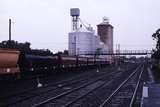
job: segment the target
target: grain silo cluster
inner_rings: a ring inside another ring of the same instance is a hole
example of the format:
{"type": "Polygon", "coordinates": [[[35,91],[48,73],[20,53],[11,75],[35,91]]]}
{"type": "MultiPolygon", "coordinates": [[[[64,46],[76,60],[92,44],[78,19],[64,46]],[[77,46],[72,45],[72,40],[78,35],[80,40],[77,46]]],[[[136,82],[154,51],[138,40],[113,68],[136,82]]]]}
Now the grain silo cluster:
{"type": "Polygon", "coordinates": [[[72,30],[73,31],[69,32],[69,55],[73,56],[76,55],[82,55],[84,56],[86,54],[96,54],[98,52],[100,53],[111,52],[112,54],[113,50],[113,27],[109,22],[108,18],[104,17],[102,22],[101,23],[97,25],[97,34],[95,34],[95,30],[91,26],[90,24],[86,25],[83,22],[79,17],[80,13],[80,10],[77,8],[71,8],[70,15],[71,13],[72,21],[72,30]]]}

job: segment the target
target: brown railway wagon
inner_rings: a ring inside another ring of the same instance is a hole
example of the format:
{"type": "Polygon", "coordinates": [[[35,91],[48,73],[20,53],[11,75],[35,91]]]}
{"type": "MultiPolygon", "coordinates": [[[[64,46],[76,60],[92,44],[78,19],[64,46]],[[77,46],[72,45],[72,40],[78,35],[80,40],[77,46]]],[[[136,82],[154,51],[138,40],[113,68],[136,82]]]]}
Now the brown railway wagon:
{"type": "Polygon", "coordinates": [[[5,74],[11,74],[20,73],[20,70],[18,65],[18,61],[20,53],[18,50],[10,49],[6,49],[0,48],[0,75],[5,74]]]}
{"type": "Polygon", "coordinates": [[[62,66],[69,67],[73,67],[74,66],[75,68],[76,64],[76,57],[62,57],[62,66]]]}

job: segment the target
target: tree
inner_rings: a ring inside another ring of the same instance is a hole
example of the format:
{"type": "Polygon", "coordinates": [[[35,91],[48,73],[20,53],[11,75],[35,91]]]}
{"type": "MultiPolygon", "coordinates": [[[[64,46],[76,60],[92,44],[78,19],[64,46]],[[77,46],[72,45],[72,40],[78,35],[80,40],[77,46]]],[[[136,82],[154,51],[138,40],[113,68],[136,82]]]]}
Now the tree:
{"type": "Polygon", "coordinates": [[[157,51],[160,51],[160,29],[159,29],[152,35],[153,39],[156,39],[157,41],[156,47],[157,51]]]}
{"type": "Polygon", "coordinates": [[[159,29],[152,35],[153,39],[157,41],[156,48],[156,49],[152,51],[155,53],[152,54],[152,58],[155,59],[157,64],[159,64],[160,60],[160,29],[159,29]]]}

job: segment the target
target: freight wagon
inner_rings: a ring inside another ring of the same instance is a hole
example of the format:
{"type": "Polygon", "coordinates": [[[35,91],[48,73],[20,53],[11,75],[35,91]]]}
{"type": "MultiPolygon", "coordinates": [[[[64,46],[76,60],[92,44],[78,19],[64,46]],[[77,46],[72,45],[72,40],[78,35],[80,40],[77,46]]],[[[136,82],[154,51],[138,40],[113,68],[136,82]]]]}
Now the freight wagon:
{"type": "Polygon", "coordinates": [[[100,65],[104,65],[108,64],[108,61],[106,59],[102,58],[88,57],[70,56],[64,56],[60,54],[50,55],[40,55],[30,54],[16,50],[12,49],[0,49],[0,78],[3,76],[9,75],[12,76],[19,76],[19,78],[22,74],[24,76],[28,74],[36,74],[40,73],[42,74],[48,72],[61,71],[61,69],[73,68],[91,66],[100,65]]]}

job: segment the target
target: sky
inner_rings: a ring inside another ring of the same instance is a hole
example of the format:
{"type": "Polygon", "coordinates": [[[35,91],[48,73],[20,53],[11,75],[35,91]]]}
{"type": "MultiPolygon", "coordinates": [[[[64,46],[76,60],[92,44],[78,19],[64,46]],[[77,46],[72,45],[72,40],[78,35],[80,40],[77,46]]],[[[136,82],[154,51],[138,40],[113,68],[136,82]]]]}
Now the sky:
{"type": "Polygon", "coordinates": [[[12,24],[12,39],[21,42],[25,42],[27,41],[31,43],[31,47],[35,49],[49,49],[54,52],[61,51],[68,48],[68,34],[71,30],[71,23],[70,8],[80,8],[80,18],[93,26],[96,31],[96,25],[102,22],[102,18],[105,16],[109,18],[110,22],[114,28],[114,48],[118,44],[120,44],[122,50],[127,50],[131,49],[136,50],[141,50],[145,49],[150,50],[155,47],[155,42],[151,37],[154,32],[160,27],[160,16],[159,12],[160,8],[159,3],[160,5],[160,0],[0,0],[0,41],[7,40],[8,38],[8,21],[10,17],[13,23],[12,24]]]}

